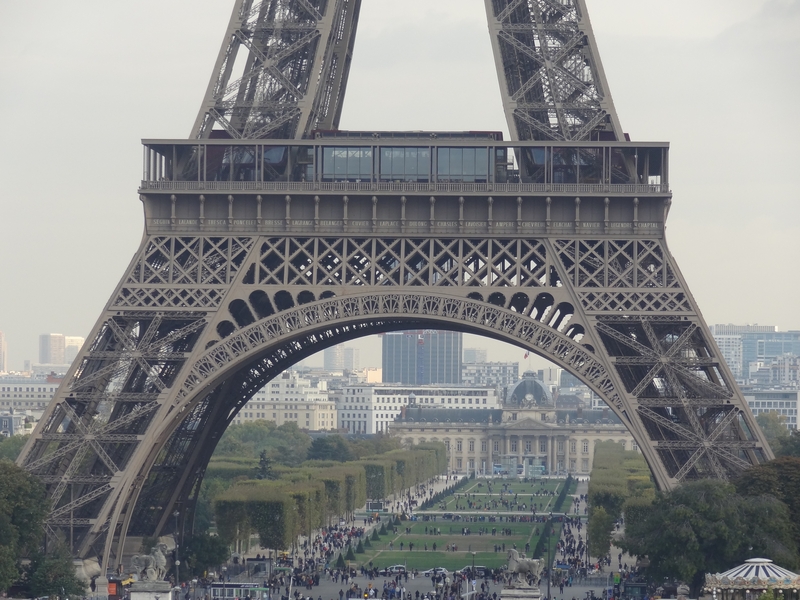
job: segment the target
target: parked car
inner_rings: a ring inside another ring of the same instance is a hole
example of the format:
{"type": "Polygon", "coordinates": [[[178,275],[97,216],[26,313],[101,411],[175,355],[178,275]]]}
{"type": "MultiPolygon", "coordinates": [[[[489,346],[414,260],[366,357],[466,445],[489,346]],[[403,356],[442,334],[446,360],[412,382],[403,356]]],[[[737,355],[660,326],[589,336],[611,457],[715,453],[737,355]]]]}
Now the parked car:
{"type": "Polygon", "coordinates": [[[448,520],[452,519],[453,517],[453,513],[449,512],[445,512],[442,516],[443,519],[448,520]]]}
{"type": "Polygon", "coordinates": [[[447,576],[451,573],[445,568],[441,567],[435,567],[422,572],[420,573],[426,577],[430,577],[435,574],[438,575],[443,575],[447,576]]]}
{"type": "Polygon", "coordinates": [[[380,569],[379,573],[382,575],[391,575],[402,574],[406,573],[406,569],[405,565],[399,564],[380,569]]]}
{"type": "MultiPolygon", "coordinates": [[[[487,567],[480,565],[475,565],[474,570],[474,576],[482,578],[489,575],[490,571],[487,567]]],[[[467,566],[459,570],[460,573],[465,574],[469,573],[473,566],[467,566]]]]}

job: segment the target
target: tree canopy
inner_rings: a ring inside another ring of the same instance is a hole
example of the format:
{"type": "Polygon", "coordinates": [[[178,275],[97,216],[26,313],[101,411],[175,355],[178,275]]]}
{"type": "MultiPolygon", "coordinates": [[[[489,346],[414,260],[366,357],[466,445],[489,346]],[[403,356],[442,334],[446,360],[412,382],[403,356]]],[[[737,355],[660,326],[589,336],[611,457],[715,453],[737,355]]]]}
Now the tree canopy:
{"type": "Polygon", "coordinates": [[[239,457],[245,457],[256,459],[264,450],[268,458],[281,465],[296,466],[306,460],[312,437],[301,431],[295,422],[287,422],[280,426],[276,426],[274,422],[262,420],[231,425],[227,428],[214,452],[214,458],[239,457]]]}
{"type": "Polygon", "coordinates": [[[795,542],[795,547],[800,551],[800,495],[800,458],[787,456],[752,467],[743,473],[734,483],[738,493],[744,496],[759,496],[767,494],[775,497],[784,503],[788,508],[791,524],[791,532],[795,542]]]}
{"type": "Polygon", "coordinates": [[[0,437],[0,459],[6,459],[11,461],[15,461],[19,455],[29,436],[30,435],[15,435],[8,437],[0,437]]]}
{"type": "Polygon", "coordinates": [[[687,483],[670,492],[658,494],[649,509],[636,511],[636,518],[627,518],[624,537],[617,545],[632,555],[649,557],[648,573],[657,581],[665,577],[677,577],[690,584],[695,592],[699,589],[704,573],[722,572],[753,556],[768,556],[786,568],[796,568],[798,558],[789,511],[785,504],[773,496],[764,494],[747,496],[738,495],[733,484],[715,480],[701,480],[687,483]]]}
{"type": "Polygon", "coordinates": [[[763,412],[756,416],[756,420],[771,445],[780,445],[782,441],[789,438],[790,433],[786,426],[786,418],[775,412],[763,412]]]}
{"type": "Polygon", "coordinates": [[[309,449],[307,457],[310,460],[330,460],[340,462],[344,462],[354,460],[355,456],[346,440],[341,435],[326,435],[313,440],[309,449]]]}
{"type": "Polygon", "coordinates": [[[48,509],[43,485],[9,460],[0,459],[0,590],[5,590],[19,577],[20,573],[17,567],[17,558],[29,555],[38,547],[42,532],[41,526],[48,509]]]}

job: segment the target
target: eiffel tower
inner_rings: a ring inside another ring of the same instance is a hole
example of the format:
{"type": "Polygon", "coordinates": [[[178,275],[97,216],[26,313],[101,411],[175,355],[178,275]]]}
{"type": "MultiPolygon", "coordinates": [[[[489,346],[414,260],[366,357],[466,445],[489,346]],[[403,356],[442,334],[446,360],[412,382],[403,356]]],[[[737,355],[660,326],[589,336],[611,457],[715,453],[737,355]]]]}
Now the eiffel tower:
{"type": "Polygon", "coordinates": [[[201,480],[215,445],[242,406],[277,373],[329,346],[375,333],[414,328],[454,329],[505,341],[550,360],[587,384],[629,428],[662,490],[696,478],[728,478],[773,456],[665,243],[665,225],[671,203],[667,143],[630,142],[621,130],[583,0],[484,0],[510,141],[493,132],[346,132],[338,130],[362,0],[236,0],[222,47],[189,140],[145,140],[141,195],[146,229],[140,246],[18,462],[45,483],[52,507],[46,522],[48,536],[64,538],[77,558],[96,558],[108,569],[120,564],[128,539],[163,534],[177,509],[181,532],[190,530],[201,480]]]}

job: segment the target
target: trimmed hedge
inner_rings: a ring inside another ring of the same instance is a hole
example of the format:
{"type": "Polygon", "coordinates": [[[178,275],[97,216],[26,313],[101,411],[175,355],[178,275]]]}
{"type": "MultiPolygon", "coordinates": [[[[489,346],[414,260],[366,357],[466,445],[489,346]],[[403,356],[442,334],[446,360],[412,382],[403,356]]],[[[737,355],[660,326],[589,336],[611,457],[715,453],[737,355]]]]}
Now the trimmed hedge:
{"type": "Polygon", "coordinates": [[[214,508],[219,536],[227,543],[248,539],[252,532],[258,533],[263,547],[279,550],[288,549],[299,534],[308,535],[327,524],[334,517],[349,515],[366,503],[367,499],[383,499],[394,493],[423,482],[440,473],[441,457],[446,455],[443,444],[435,443],[406,450],[394,451],[360,461],[341,463],[318,461],[307,463],[298,468],[285,468],[280,470],[280,478],[276,481],[244,479],[253,476],[254,466],[239,460],[216,463],[215,468],[224,479],[239,480],[214,500],[214,508]]]}

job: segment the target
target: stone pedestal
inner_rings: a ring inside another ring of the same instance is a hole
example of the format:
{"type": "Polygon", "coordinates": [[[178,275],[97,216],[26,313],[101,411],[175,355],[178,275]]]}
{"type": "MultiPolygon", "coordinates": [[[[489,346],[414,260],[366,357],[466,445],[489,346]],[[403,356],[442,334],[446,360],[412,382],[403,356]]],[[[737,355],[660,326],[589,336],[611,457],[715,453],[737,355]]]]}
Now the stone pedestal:
{"type": "Polygon", "coordinates": [[[173,600],[172,588],[169,582],[165,581],[139,581],[131,584],[130,591],[130,600],[173,600]]]}
{"type": "Polygon", "coordinates": [[[535,586],[528,587],[526,586],[520,586],[516,587],[504,587],[501,592],[500,597],[501,600],[540,600],[541,596],[541,592],[539,588],[535,586]]]}

